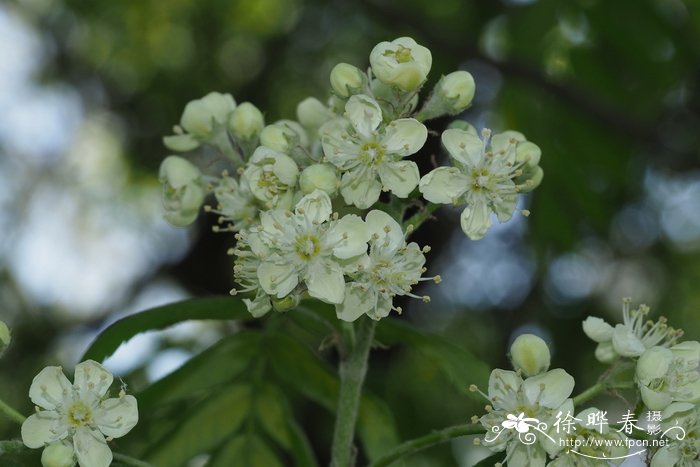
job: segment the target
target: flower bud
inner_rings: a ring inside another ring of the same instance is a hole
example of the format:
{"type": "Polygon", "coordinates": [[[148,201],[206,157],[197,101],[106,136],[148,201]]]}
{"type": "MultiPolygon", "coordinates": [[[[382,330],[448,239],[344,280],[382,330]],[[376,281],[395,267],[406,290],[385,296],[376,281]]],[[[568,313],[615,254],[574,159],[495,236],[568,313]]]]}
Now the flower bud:
{"type": "Polygon", "coordinates": [[[296,110],[297,114],[297,118],[301,124],[305,127],[313,129],[317,129],[322,125],[333,117],[333,113],[323,104],[317,99],[312,97],[308,97],[299,103],[296,110]]]}
{"type": "Polygon", "coordinates": [[[73,467],[76,461],[75,459],[73,447],[62,442],[53,442],[46,446],[42,452],[41,461],[43,467],[73,467]]]}
{"type": "Polygon", "coordinates": [[[590,316],[583,321],[582,325],[584,333],[591,339],[596,342],[600,343],[612,340],[613,332],[613,327],[599,317],[590,316]]]}
{"type": "Polygon", "coordinates": [[[283,298],[279,298],[273,297],[271,301],[274,309],[279,312],[286,312],[293,309],[297,307],[301,301],[301,294],[297,293],[291,293],[283,298]]]}
{"type": "Polygon", "coordinates": [[[441,78],[436,86],[435,91],[442,100],[444,100],[448,107],[447,112],[450,114],[455,114],[460,112],[467,108],[471,103],[475,93],[475,83],[471,74],[466,71],[455,71],[441,78]]]}
{"type": "Polygon", "coordinates": [[[301,191],[305,194],[309,194],[318,189],[323,191],[332,196],[337,190],[339,182],[337,177],[335,168],[331,165],[327,164],[313,164],[302,171],[300,178],[300,185],[301,191]]]}
{"type": "Polygon", "coordinates": [[[515,369],[520,370],[527,376],[533,376],[544,372],[549,368],[551,359],[550,352],[548,347],[544,340],[539,337],[532,334],[522,334],[516,338],[511,346],[510,351],[511,360],[515,369]]]}
{"type": "Polygon", "coordinates": [[[205,191],[201,184],[201,174],[198,168],[185,159],[178,156],[168,156],[161,164],[159,175],[160,180],[163,185],[163,199],[165,210],[165,217],[167,221],[176,226],[184,227],[194,222],[203,203],[206,195],[205,191]]]}
{"type": "Polygon", "coordinates": [[[11,334],[9,329],[5,322],[0,321],[0,356],[3,354],[5,350],[9,345],[11,341],[11,334]]]}
{"type": "Polygon", "coordinates": [[[611,341],[599,343],[596,348],[594,354],[597,360],[605,364],[610,364],[620,357],[615,351],[611,341]]]}
{"type": "Polygon", "coordinates": [[[330,76],[331,87],[337,95],[346,98],[359,92],[363,86],[366,78],[363,72],[355,66],[345,63],[338,63],[332,70],[330,76]]]}
{"type": "Polygon", "coordinates": [[[206,138],[210,136],[215,124],[223,125],[227,123],[229,116],[236,106],[234,99],[230,94],[223,94],[216,92],[212,92],[200,99],[194,100],[188,103],[183,112],[181,119],[181,126],[189,133],[200,138],[206,138]]]}
{"type": "Polygon", "coordinates": [[[300,145],[305,147],[308,143],[308,138],[303,128],[299,123],[289,120],[281,120],[265,127],[260,134],[260,144],[280,152],[288,154],[294,148],[300,145]]]}
{"type": "Polygon", "coordinates": [[[395,86],[406,92],[412,91],[420,87],[426,79],[432,64],[432,56],[428,49],[418,44],[411,37],[402,37],[390,42],[381,42],[374,47],[370,55],[370,62],[374,75],[383,83],[395,86]]]}
{"type": "Polygon", "coordinates": [[[232,113],[228,122],[229,128],[236,137],[247,140],[252,139],[260,133],[264,126],[264,118],[260,110],[254,105],[248,102],[244,102],[237,107],[232,113]]]}

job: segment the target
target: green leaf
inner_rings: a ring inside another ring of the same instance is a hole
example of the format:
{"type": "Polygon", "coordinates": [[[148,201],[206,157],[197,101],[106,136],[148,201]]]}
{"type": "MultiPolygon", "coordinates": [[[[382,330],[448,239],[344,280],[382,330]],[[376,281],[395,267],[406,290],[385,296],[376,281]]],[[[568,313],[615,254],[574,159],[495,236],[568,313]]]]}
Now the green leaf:
{"type": "Polygon", "coordinates": [[[485,458],[473,465],[473,467],[493,467],[495,464],[501,462],[504,467],[507,465],[504,463],[505,457],[505,453],[499,452],[485,458]]]}
{"type": "Polygon", "coordinates": [[[287,419],[291,442],[291,451],[296,463],[296,467],[318,467],[318,463],[315,455],[308,438],[305,433],[293,417],[289,416],[287,419]]]}
{"type": "Polygon", "coordinates": [[[202,393],[221,384],[230,382],[250,366],[259,351],[260,336],[258,332],[250,331],[244,331],[223,338],[214,345],[189,360],[181,367],[145,389],[138,397],[139,407],[144,409],[166,404],[202,393]]]}
{"type": "Polygon", "coordinates": [[[261,439],[253,434],[245,434],[234,438],[223,446],[223,447],[207,465],[207,467],[283,467],[283,465],[273,453],[274,451],[261,439]]]}
{"type": "Polygon", "coordinates": [[[163,329],[169,326],[188,320],[244,320],[252,319],[241,299],[230,297],[215,297],[213,298],[195,299],[183,301],[161,306],[131,315],[121,319],[111,325],[98,335],[80,361],[91,359],[101,361],[113,354],[123,342],[142,332],[163,329]]]}
{"type": "Polygon", "coordinates": [[[388,406],[381,399],[365,393],[362,398],[358,416],[358,424],[357,429],[361,442],[370,461],[374,461],[387,451],[397,446],[400,442],[395,420],[388,406]]]}
{"type": "Polygon", "coordinates": [[[28,449],[21,440],[0,440],[0,464],[4,467],[24,467],[30,465],[40,465],[40,458],[42,450],[38,449],[28,449]]]}
{"type": "Polygon", "coordinates": [[[199,404],[183,416],[182,421],[172,432],[166,435],[147,457],[147,461],[159,467],[176,467],[180,466],[197,454],[208,452],[220,445],[224,441],[236,433],[249,414],[251,406],[251,388],[246,385],[240,384],[226,387],[212,397],[199,404]]]}
{"type": "Polygon", "coordinates": [[[425,333],[405,322],[395,319],[384,319],[378,325],[376,331],[376,339],[383,344],[395,344],[402,343],[422,353],[437,365],[448,377],[458,390],[474,398],[474,394],[467,389],[472,384],[486,388],[490,372],[489,366],[468,351],[454,344],[447,341],[442,336],[425,333]]]}

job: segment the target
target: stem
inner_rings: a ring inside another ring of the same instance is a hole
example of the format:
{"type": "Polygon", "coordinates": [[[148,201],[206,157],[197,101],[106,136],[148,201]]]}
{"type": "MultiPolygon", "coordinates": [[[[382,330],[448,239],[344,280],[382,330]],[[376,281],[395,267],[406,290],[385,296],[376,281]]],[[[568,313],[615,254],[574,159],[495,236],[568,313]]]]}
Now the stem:
{"type": "Polygon", "coordinates": [[[350,343],[349,352],[346,357],[341,361],[339,370],[340,378],[340,390],[336,422],[334,432],[332,451],[331,467],[350,467],[354,465],[353,444],[355,429],[363,384],[367,370],[369,352],[373,338],[376,321],[363,316],[359,321],[354,343],[350,343]]]}
{"type": "Polygon", "coordinates": [[[403,230],[405,231],[408,225],[412,225],[415,231],[424,222],[431,217],[433,212],[438,209],[442,205],[433,203],[429,203],[424,207],[417,213],[403,223],[403,230]]]}
{"type": "Polygon", "coordinates": [[[435,445],[443,443],[452,439],[468,435],[481,434],[485,432],[483,426],[476,424],[464,424],[450,427],[439,430],[403,443],[371,464],[370,467],[385,467],[404,457],[414,454],[422,450],[435,445]]]}
{"type": "Polygon", "coordinates": [[[602,380],[592,386],[573,398],[573,404],[577,407],[604,392],[609,390],[622,389],[628,389],[634,387],[634,384],[630,383],[611,384],[611,381],[602,380]]]}
{"type": "Polygon", "coordinates": [[[0,399],[0,412],[2,412],[9,418],[19,424],[23,424],[26,419],[23,415],[0,399]]]}
{"type": "Polygon", "coordinates": [[[118,453],[113,453],[113,458],[114,460],[126,465],[136,467],[154,467],[149,463],[118,453]]]}

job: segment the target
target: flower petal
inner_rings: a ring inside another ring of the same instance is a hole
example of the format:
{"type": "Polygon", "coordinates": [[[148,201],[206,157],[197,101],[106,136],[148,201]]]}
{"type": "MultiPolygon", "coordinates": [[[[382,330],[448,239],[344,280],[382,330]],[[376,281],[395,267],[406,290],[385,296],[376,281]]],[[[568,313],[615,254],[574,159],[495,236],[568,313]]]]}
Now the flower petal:
{"type": "Polygon", "coordinates": [[[378,127],[382,120],[382,112],[379,106],[375,100],[368,96],[363,94],[351,96],[345,107],[346,115],[357,132],[364,138],[369,138],[378,127]]]}
{"type": "Polygon", "coordinates": [[[667,373],[673,361],[673,353],[669,349],[657,346],[644,351],[638,359],[636,367],[636,376],[643,385],[649,384],[652,380],[664,377],[667,373]]]}
{"type": "Polygon", "coordinates": [[[419,182],[420,176],[418,168],[415,162],[411,161],[398,161],[382,164],[379,168],[379,175],[384,189],[391,190],[398,198],[406,198],[415,189],[419,182]]]}
{"type": "Polygon", "coordinates": [[[433,203],[448,204],[453,203],[467,190],[469,181],[465,175],[456,167],[438,167],[421,178],[419,185],[419,189],[425,199],[433,203]]]}
{"type": "Polygon", "coordinates": [[[258,267],[257,274],[260,285],[265,292],[278,298],[283,298],[297,286],[298,282],[298,275],[293,265],[287,263],[279,264],[269,261],[263,261],[258,267]]]}
{"type": "Polygon", "coordinates": [[[681,451],[677,448],[673,449],[674,445],[666,445],[657,451],[654,455],[651,460],[650,467],[662,467],[675,466],[681,459],[681,451]]]}
{"type": "Polygon", "coordinates": [[[610,341],[613,335],[613,327],[604,320],[598,317],[590,316],[583,321],[582,325],[584,333],[592,340],[599,343],[610,341]]]}
{"type": "Polygon", "coordinates": [[[98,399],[103,397],[107,392],[113,381],[113,376],[106,368],[97,362],[92,360],[88,360],[78,364],[75,369],[74,384],[82,393],[88,391],[98,399]]]}
{"type": "Polygon", "coordinates": [[[336,314],[339,319],[348,322],[353,322],[361,316],[366,313],[374,307],[377,299],[376,293],[373,289],[367,290],[363,289],[359,284],[354,283],[346,284],[344,300],[341,304],[336,305],[336,314]]]}
{"type": "Polygon", "coordinates": [[[514,406],[509,405],[515,403],[515,394],[521,386],[523,381],[521,377],[516,372],[498,369],[494,369],[490,375],[488,389],[488,395],[496,409],[502,409],[510,411],[514,410],[514,406]]]}
{"type": "Polygon", "coordinates": [[[366,209],[372,206],[379,199],[382,185],[376,178],[366,178],[357,180],[353,172],[347,172],[342,176],[341,183],[341,194],[347,204],[350,204],[362,209],[366,209]]]}
{"type": "Polygon", "coordinates": [[[310,295],[327,303],[336,304],[341,304],[344,298],[345,284],[342,268],[337,264],[331,261],[325,262],[318,261],[310,265],[305,280],[310,295]]]}
{"type": "Polygon", "coordinates": [[[242,300],[253,317],[258,318],[263,316],[269,312],[272,308],[269,296],[262,290],[258,290],[258,291],[254,300],[246,299],[242,300]]]}
{"type": "Polygon", "coordinates": [[[21,434],[23,442],[28,448],[38,448],[55,441],[65,438],[68,433],[68,426],[62,422],[61,416],[56,411],[40,411],[28,417],[23,423],[21,429],[21,434]]]}
{"type": "Polygon", "coordinates": [[[305,218],[310,220],[313,224],[319,224],[327,221],[330,217],[332,213],[332,208],[331,201],[327,193],[318,189],[305,196],[296,204],[295,213],[299,214],[303,214],[305,218]]]}
{"type": "Polygon", "coordinates": [[[478,240],[482,238],[491,226],[491,222],[490,217],[491,211],[486,202],[480,201],[482,202],[477,202],[472,205],[467,205],[463,211],[460,218],[461,222],[461,227],[465,234],[472,240],[478,240]]]}
{"type": "Polygon", "coordinates": [[[370,237],[367,225],[358,215],[346,215],[335,223],[327,235],[326,239],[330,244],[333,249],[334,256],[341,259],[347,259],[361,254],[367,252],[367,243],[370,237]]]}
{"type": "Polygon", "coordinates": [[[118,438],[129,432],[136,424],[139,418],[136,397],[129,395],[124,395],[117,398],[112,398],[102,401],[93,414],[94,421],[102,433],[107,437],[118,438]]]}
{"type": "Polygon", "coordinates": [[[405,118],[393,121],[387,125],[386,132],[381,141],[387,152],[401,155],[403,157],[417,153],[423,146],[427,139],[427,128],[420,122],[412,118],[405,118]]]}
{"type": "Polygon", "coordinates": [[[458,161],[469,166],[474,166],[480,161],[484,148],[484,142],[476,135],[467,131],[459,129],[447,129],[442,134],[441,139],[443,144],[451,156],[458,161]]]}
{"type": "Polygon", "coordinates": [[[404,235],[401,227],[396,220],[392,218],[389,214],[379,210],[371,210],[366,217],[366,221],[372,241],[373,245],[377,245],[385,249],[390,253],[397,250],[405,245],[404,235]]]}
{"type": "Polygon", "coordinates": [[[533,405],[538,402],[542,406],[553,409],[557,408],[562,405],[571,394],[575,383],[574,378],[562,369],[554,369],[542,374],[526,379],[523,383],[524,394],[528,401],[533,405]]]}
{"type": "Polygon", "coordinates": [[[625,357],[637,357],[643,353],[646,348],[642,342],[629,327],[622,324],[617,324],[614,329],[612,339],[614,350],[619,354],[625,357]]]}
{"type": "Polygon", "coordinates": [[[77,456],[80,467],[109,467],[113,458],[112,452],[108,446],[104,437],[99,431],[90,429],[85,427],[82,427],[77,429],[73,439],[75,451],[77,456]]]}
{"type": "Polygon", "coordinates": [[[40,371],[34,378],[29,390],[29,397],[37,406],[51,410],[55,408],[63,403],[64,396],[70,393],[72,389],[71,383],[65,376],[61,367],[55,366],[49,366],[40,371]]]}
{"type": "Polygon", "coordinates": [[[672,398],[670,394],[663,392],[656,391],[651,389],[646,386],[640,385],[640,391],[642,400],[647,408],[653,411],[659,411],[664,409],[672,402],[672,398]]]}

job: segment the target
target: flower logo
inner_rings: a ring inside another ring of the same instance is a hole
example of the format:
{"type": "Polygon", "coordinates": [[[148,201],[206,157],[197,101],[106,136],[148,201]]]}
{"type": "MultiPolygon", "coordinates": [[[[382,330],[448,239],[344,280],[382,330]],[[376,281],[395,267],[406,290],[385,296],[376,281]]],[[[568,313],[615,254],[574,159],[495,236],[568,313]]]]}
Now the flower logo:
{"type": "Polygon", "coordinates": [[[534,422],[535,426],[539,423],[539,419],[525,417],[525,415],[522,411],[517,417],[512,414],[507,414],[507,419],[501,423],[504,429],[514,429],[521,433],[527,433],[532,426],[527,422],[534,422]]]}

